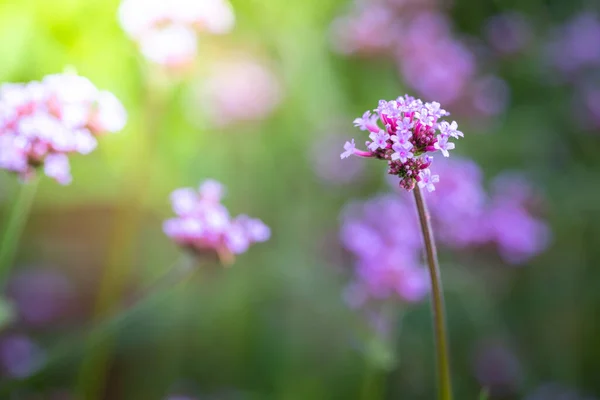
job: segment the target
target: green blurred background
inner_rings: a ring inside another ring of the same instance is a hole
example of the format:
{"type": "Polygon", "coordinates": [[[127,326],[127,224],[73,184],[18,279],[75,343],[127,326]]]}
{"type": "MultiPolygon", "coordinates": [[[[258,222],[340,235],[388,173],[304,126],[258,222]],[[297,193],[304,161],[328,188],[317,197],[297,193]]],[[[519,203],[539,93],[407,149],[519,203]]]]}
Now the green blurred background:
{"type": "MultiPolygon", "coordinates": [[[[394,327],[392,340],[382,340],[358,312],[347,307],[341,295],[353,262],[338,245],[339,213],[346,202],[389,190],[379,164],[366,163],[366,179],[339,185],[321,181],[315,173],[315,145],[325,133],[355,134],[351,120],[384,99],[410,92],[390,59],[347,57],[331,51],[330,23],[350,5],[344,0],[289,2],[277,0],[232,0],[237,19],[235,30],[226,36],[201,37],[197,65],[182,76],[169,75],[144,61],[120,27],[116,15],[119,2],[112,0],[4,0],[0,6],[0,82],[27,82],[72,66],[100,88],[112,91],[128,109],[129,121],[123,132],[105,137],[92,155],[72,157],[73,183],[65,188],[48,179],[42,181],[20,248],[15,271],[49,269],[67,276],[72,285],[71,318],[43,328],[6,323],[3,334],[23,333],[37,342],[46,355],[38,371],[23,379],[2,378],[0,398],[25,399],[74,398],[82,372],[82,361],[95,347],[87,335],[101,281],[109,265],[118,297],[107,300],[111,308],[125,307],[127,296],[169,267],[182,253],[162,232],[162,221],[171,215],[168,194],[177,187],[192,186],[209,177],[222,181],[227,187],[226,205],[235,214],[242,212],[262,218],[272,229],[272,239],[238,258],[233,268],[204,270],[184,285],[169,289],[123,320],[104,342],[109,355],[101,399],[164,399],[181,392],[199,399],[433,399],[435,391],[432,337],[428,304],[394,305],[391,312],[402,317],[394,327]],[[204,116],[201,106],[189,100],[211,65],[237,50],[266,60],[281,83],[283,100],[265,120],[220,127],[191,122],[190,113],[204,116]]],[[[475,359],[483,343],[499,343],[507,351],[489,363],[514,382],[512,390],[495,398],[520,399],[545,382],[555,382],[600,397],[600,293],[598,289],[600,220],[600,137],[596,128],[578,128],[571,107],[572,86],[545,76],[542,47],[549,30],[583,8],[581,2],[527,0],[502,2],[455,1],[442,7],[452,19],[456,33],[481,39],[486,19],[505,10],[518,10],[530,18],[534,44],[518,56],[493,60],[490,68],[508,82],[511,92],[507,111],[484,122],[456,114],[465,136],[456,152],[477,161],[488,178],[506,170],[522,170],[545,195],[543,214],[552,231],[552,244],[544,253],[519,268],[508,267],[495,257],[443,256],[442,267],[446,285],[456,399],[476,399],[485,383],[479,382],[475,359]]],[[[0,206],[3,220],[19,184],[13,174],[0,173],[0,206]]]]}

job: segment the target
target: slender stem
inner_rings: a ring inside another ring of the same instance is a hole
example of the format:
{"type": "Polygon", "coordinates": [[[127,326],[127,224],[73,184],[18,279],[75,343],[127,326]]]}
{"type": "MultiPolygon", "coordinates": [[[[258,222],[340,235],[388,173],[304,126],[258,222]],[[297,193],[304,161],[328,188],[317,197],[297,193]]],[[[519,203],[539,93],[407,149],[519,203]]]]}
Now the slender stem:
{"type": "Polygon", "coordinates": [[[424,199],[418,186],[413,190],[423,236],[431,281],[432,297],[432,309],[435,334],[437,366],[437,372],[439,396],[439,400],[452,400],[452,392],[450,370],[449,349],[447,335],[445,311],[441,277],[435,244],[428,211],[424,199]]]}
{"type": "Polygon", "coordinates": [[[31,182],[21,184],[10,211],[8,217],[0,244],[0,285],[4,285],[6,276],[7,276],[13,263],[24,228],[29,216],[39,181],[39,177],[35,177],[31,182]]]}

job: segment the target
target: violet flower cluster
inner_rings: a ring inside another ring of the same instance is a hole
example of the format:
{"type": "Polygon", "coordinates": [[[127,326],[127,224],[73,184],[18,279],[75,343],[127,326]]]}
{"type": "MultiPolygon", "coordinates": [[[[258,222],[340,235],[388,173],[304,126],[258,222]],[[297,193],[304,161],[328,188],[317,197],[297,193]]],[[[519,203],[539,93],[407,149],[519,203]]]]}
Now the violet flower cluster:
{"type": "Polygon", "coordinates": [[[370,299],[385,299],[395,295],[406,302],[416,302],[422,300],[429,292],[430,286],[428,272],[420,263],[422,246],[418,221],[414,208],[405,198],[392,194],[378,196],[363,203],[350,203],[342,214],[341,241],[344,247],[356,257],[353,283],[347,286],[345,293],[345,300],[351,307],[361,307],[370,299]],[[381,223],[384,217],[386,223],[381,223]]]}
{"type": "Polygon", "coordinates": [[[466,41],[459,38],[453,31],[450,19],[443,14],[439,2],[434,0],[356,0],[348,12],[335,19],[332,24],[333,47],[341,54],[391,58],[395,63],[404,82],[423,97],[437,99],[445,104],[451,104],[459,111],[478,116],[487,117],[499,114],[506,108],[508,97],[508,87],[500,78],[480,70],[478,66],[478,52],[466,41]]]}
{"type": "Polygon", "coordinates": [[[416,183],[421,188],[425,188],[430,192],[435,190],[435,185],[439,180],[439,175],[432,175],[429,168],[434,158],[429,154],[440,151],[444,157],[449,157],[449,151],[455,148],[455,144],[450,140],[463,137],[463,133],[459,131],[456,122],[441,121],[440,118],[449,115],[437,102],[426,103],[407,95],[391,101],[381,100],[373,115],[368,111],[364,113],[362,117],[354,120],[355,126],[364,131],[368,131],[370,140],[365,143],[369,151],[358,150],[355,145],[354,139],[344,145],[344,151],[341,155],[342,159],[354,155],[362,157],[370,157],[388,161],[388,174],[400,177],[400,186],[409,191],[413,189],[416,183]],[[379,120],[385,126],[383,130],[379,125],[379,120]]]}
{"type": "Polygon", "coordinates": [[[109,132],[119,132],[125,125],[127,117],[126,112],[119,100],[111,92],[99,90],[87,79],[71,72],[46,76],[41,82],[19,83],[11,83],[0,85],[0,168],[15,172],[24,180],[33,176],[38,167],[43,168],[45,174],[62,184],[69,184],[72,180],[68,155],[73,153],[88,154],[97,147],[97,137],[109,132]]]}
{"type": "Polygon", "coordinates": [[[179,245],[198,254],[215,253],[223,260],[229,260],[232,255],[243,253],[254,243],[267,241],[270,237],[270,228],[261,221],[242,214],[232,219],[226,207],[220,203],[224,193],[224,188],[219,182],[212,180],[206,180],[200,186],[198,190],[191,188],[183,188],[175,190],[171,195],[172,206],[177,217],[165,221],[163,228],[165,233],[179,245]]]}
{"type": "Polygon", "coordinates": [[[600,125],[600,76],[598,72],[600,65],[600,45],[598,45],[598,37],[600,37],[600,13],[587,10],[576,15],[566,22],[553,30],[546,46],[546,52],[547,58],[559,81],[567,82],[573,86],[573,100],[570,114],[576,124],[585,129],[596,130],[600,125]]]}
{"type": "MultiPolygon", "coordinates": [[[[441,246],[454,251],[495,247],[503,260],[510,264],[522,264],[545,250],[549,241],[549,230],[545,223],[532,213],[537,197],[529,183],[518,174],[505,174],[494,179],[492,192],[488,194],[484,188],[482,174],[475,162],[454,158],[436,163],[434,170],[444,174],[445,179],[436,186],[436,191],[426,195],[433,226],[441,246]]],[[[423,250],[419,225],[413,200],[403,189],[397,193],[380,195],[366,201],[350,203],[342,214],[341,243],[355,258],[354,280],[346,290],[346,299],[353,306],[361,305],[370,299],[386,298],[395,293],[404,301],[417,301],[427,294],[429,287],[428,275],[419,262],[423,250]]]]}
{"type": "Polygon", "coordinates": [[[232,7],[227,0],[173,0],[169,1],[157,0],[123,0],[119,9],[119,19],[124,30],[131,38],[137,42],[141,52],[149,60],[163,66],[176,68],[183,66],[193,61],[197,54],[198,38],[198,33],[224,34],[229,32],[234,26],[235,18],[232,7]]]}

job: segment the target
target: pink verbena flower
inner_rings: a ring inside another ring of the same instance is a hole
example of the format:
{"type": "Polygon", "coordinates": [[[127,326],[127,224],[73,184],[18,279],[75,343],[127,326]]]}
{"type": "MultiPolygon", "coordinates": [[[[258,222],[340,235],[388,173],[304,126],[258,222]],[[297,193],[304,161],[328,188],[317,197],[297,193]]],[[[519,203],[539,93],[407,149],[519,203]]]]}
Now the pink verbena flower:
{"type": "Polygon", "coordinates": [[[152,62],[168,67],[180,67],[193,61],[197,53],[197,38],[199,33],[223,34],[231,31],[235,22],[235,17],[230,3],[226,0],[173,0],[169,1],[155,0],[122,0],[119,10],[119,20],[123,29],[131,38],[137,42],[143,55],[152,62]]]}
{"type": "Polygon", "coordinates": [[[352,155],[363,157],[371,157],[387,161],[389,167],[388,174],[400,177],[400,186],[410,192],[418,182],[420,188],[425,188],[430,192],[435,191],[435,185],[439,180],[439,176],[431,174],[429,167],[432,161],[431,154],[439,150],[446,158],[455,145],[451,140],[464,136],[458,129],[456,122],[440,121],[441,117],[449,115],[438,102],[426,103],[407,95],[391,101],[380,100],[378,107],[374,110],[384,129],[380,128],[378,123],[368,110],[361,118],[357,118],[354,122],[356,126],[371,133],[368,137],[372,140],[366,142],[369,151],[357,150],[354,141],[346,142],[341,158],[346,158],[352,155]]]}
{"type": "Polygon", "coordinates": [[[117,98],[110,92],[98,90],[91,81],[74,73],[64,73],[47,76],[40,82],[21,84],[8,83],[0,86],[0,168],[15,172],[23,179],[31,178],[39,166],[47,175],[63,185],[71,182],[70,166],[68,156],[72,153],[88,154],[97,147],[97,137],[109,132],[117,132],[124,127],[127,117],[125,109],[117,98]]]}
{"type": "Polygon", "coordinates": [[[212,180],[206,180],[201,184],[199,189],[185,188],[175,190],[171,195],[172,206],[177,217],[165,221],[163,226],[164,232],[180,246],[190,249],[198,254],[215,253],[223,260],[230,260],[233,255],[243,253],[254,243],[267,241],[270,237],[270,229],[261,220],[242,215],[232,218],[227,210],[220,202],[224,192],[224,188],[219,182],[212,180]]]}

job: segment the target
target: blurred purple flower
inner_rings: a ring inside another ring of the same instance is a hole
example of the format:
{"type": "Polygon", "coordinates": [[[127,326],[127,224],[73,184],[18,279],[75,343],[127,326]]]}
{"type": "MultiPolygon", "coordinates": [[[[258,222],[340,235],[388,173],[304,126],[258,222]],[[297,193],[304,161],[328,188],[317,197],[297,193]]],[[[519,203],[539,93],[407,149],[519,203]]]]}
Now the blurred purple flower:
{"type": "Polygon", "coordinates": [[[74,73],[65,73],[47,76],[40,82],[32,82],[25,84],[6,83],[0,87],[0,168],[18,173],[23,180],[33,177],[36,167],[43,167],[45,174],[63,185],[71,182],[70,166],[67,155],[74,153],[87,154],[94,150],[97,144],[96,137],[108,132],[117,132],[124,127],[127,116],[124,108],[112,93],[98,90],[89,80],[74,73]]]}
{"type": "Polygon", "coordinates": [[[533,216],[527,208],[527,201],[531,200],[532,190],[527,184],[525,180],[514,175],[499,176],[494,183],[495,191],[492,197],[488,219],[491,239],[496,243],[504,260],[513,264],[519,264],[542,252],[549,245],[550,231],[546,224],[533,216]]]}
{"type": "Polygon", "coordinates": [[[345,248],[351,252],[356,258],[354,282],[349,285],[344,296],[349,305],[353,307],[360,307],[370,298],[382,299],[395,295],[408,302],[420,301],[429,292],[429,282],[427,272],[419,263],[421,245],[418,225],[412,203],[406,201],[401,197],[393,195],[383,195],[362,203],[352,203],[344,210],[341,231],[341,240],[345,248]],[[377,223],[383,219],[387,220],[385,224],[377,223]]]}
{"type": "Polygon", "coordinates": [[[12,378],[26,378],[35,372],[41,365],[44,359],[44,354],[41,348],[30,339],[23,335],[14,334],[0,338],[0,366],[5,375],[12,378]]]}
{"type": "MultiPolygon", "coordinates": [[[[532,215],[530,211],[536,200],[536,194],[532,186],[523,176],[516,173],[504,173],[495,178],[492,183],[492,197],[484,190],[482,173],[476,163],[465,159],[453,158],[439,160],[431,170],[445,177],[436,186],[436,191],[426,194],[436,234],[442,244],[450,248],[457,249],[481,246],[487,244],[496,244],[504,261],[514,264],[520,264],[545,250],[549,241],[550,232],[546,224],[532,215]]],[[[395,183],[389,182],[393,188],[395,183]]]]}
{"type": "Polygon", "coordinates": [[[517,11],[508,11],[489,18],[485,27],[485,36],[493,49],[502,54],[513,54],[523,51],[531,42],[533,35],[531,23],[525,15],[517,11]]]}
{"type": "Polygon", "coordinates": [[[600,82],[594,79],[588,78],[584,78],[576,85],[573,97],[572,106],[572,115],[575,123],[580,127],[586,129],[594,130],[600,127],[600,82]]]}
{"type": "Polygon", "coordinates": [[[68,311],[73,309],[72,305],[74,293],[73,288],[66,276],[54,270],[48,269],[32,269],[19,272],[10,279],[7,290],[9,298],[13,300],[17,312],[21,320],[26,324],[34,326],[43,326],[62,318],[68,311]]]}
{"type": "Polygon", "coordinates": [[[244,252],[254,243],[267,241],[270,237],[270,229],[260,220],[241,215],[231,219],[228,211],[220,202],[224,190],[221,184],[212,180],[207,180],[201,184],[198,192],[191,188],[176,189],[171,196],[172,205],[177,217],[165,221],[163,228],[165,233],[179,245],[193,250],[198,253],[216,252],[224,262],[230,260],[233,254],[240,254],[244,252]]]}
{"type": "Polygon", "coordinates": [[[491,116],[498,115],[505,111],[509,102],[510,90],[505,80],[495,76],[485,76],[476,80],[472,85],[472,100],[474,108],[480,112],[484,116],[491,116]]]}
{"type": "Polygon", "coordinates": [[[574,74],[585,68],[597,68],[600,64],[600,43],[597,38],[600,37],[600,16],[596,13],[589,11],[584,11],[573,17],[554,31],[547,45],[547,55],[551,64],[560,71],[567,75],[574,74]]]}
{"type": "Polygon", "coordinates": [[[184,66],[190,63],[195,59],[197,52],[197,33],[225,34],[232,30],[235,22],[235,18],[232,7],[227,0],[206,0],[202,1],[174,0],[167,2],[160,0],[122,0],[119,10],[119,20],[122,27],[129,37],[137,42],[143,55],[152,62],[171,68],[176,68],[184,66]]]}
{"type": "Polygon", "coordinates": [[[501,398],[513,395],[517,392],[521,382],[522,376],[522,369],[519,361],[513,352],[507,345],[500,341],[494,340],[487,340],[477,345],[474,356],[473,363],[474,372],[479,384],[487,389],[491,396],[501,398]]]}
{"type": "MultiPolygon", "coordinates": [[[[392,0],[384,1],[364,0],[355,2],[354,6],[348,13],[337,18],[332,24],[333,47],[339,52],[345,54],[377,55],[386,56],[395,60],[404,82],[425,98],[434,98],[444,103],[459,105],[467,112],[489,116],[496,114],[504,109],[504,103],[508,97],[504,86],[501,92],[494,86],[494,94],[487,97],[481,92],[485,86],[482,82],[479,87],[473,84],[478,81],[479,73],[477,66],[476,54],[468,47],[466,42],[456,37],[453,32],[451,22],[442,12],[436,1],[392,0]],[[470,101],[473,96],[478,98],[474,101],[470,101]],[[480,107],[472,107],[473,102],[480,107]]],[[[514,17],[511,22],[505,24],[523,39],[527,34],[515,30],[521,28],[519,17],[514,17]]],[[[494,26],[494,32],[498,31],[499,27],[494,26]]]]}

